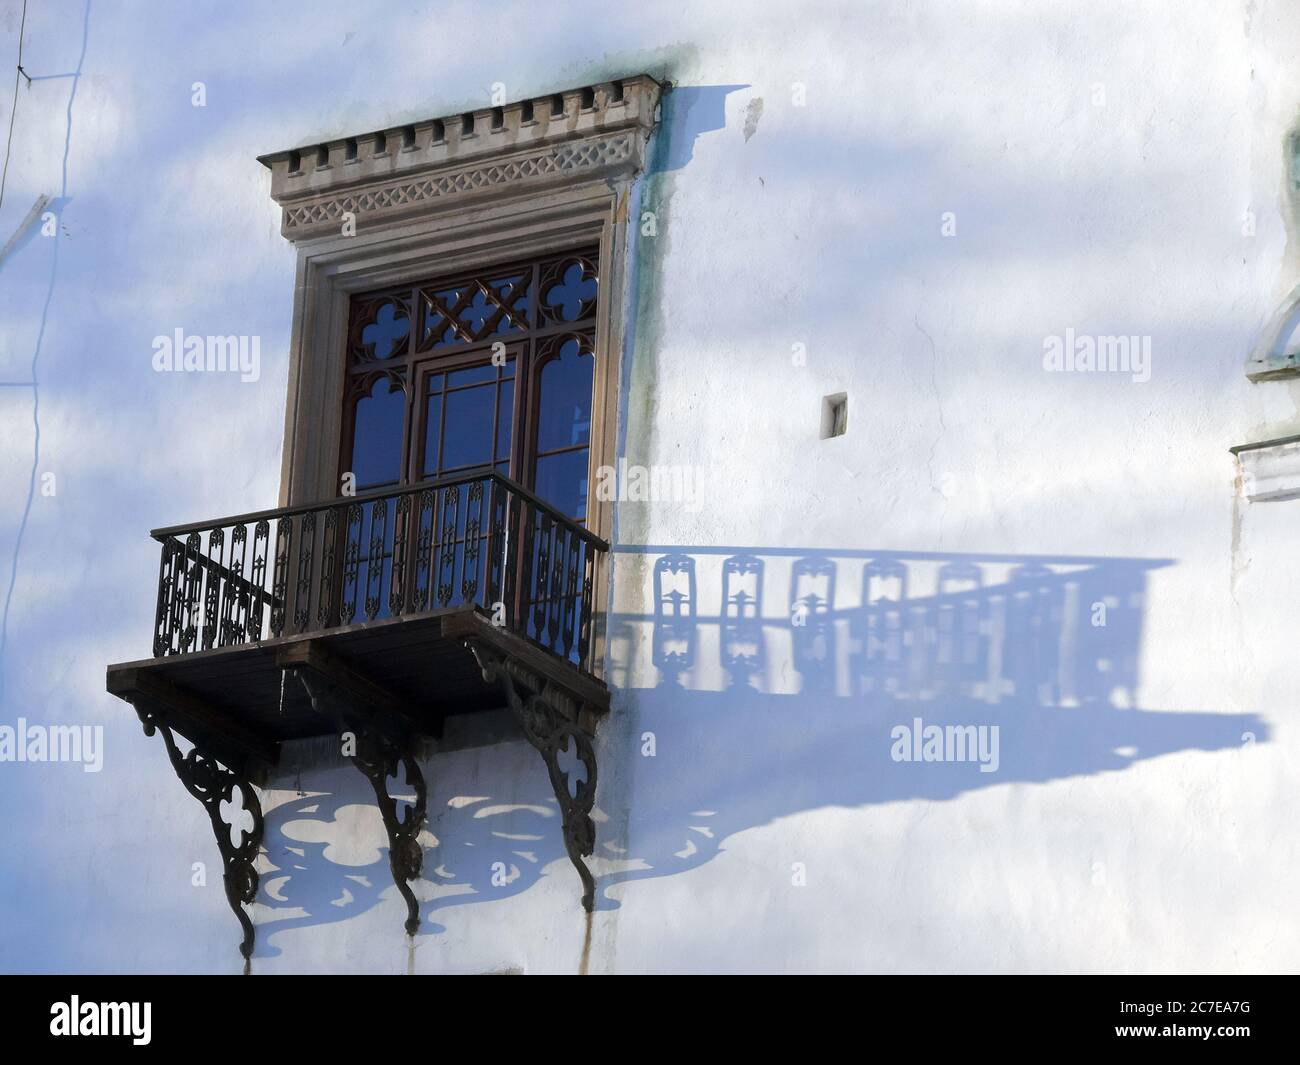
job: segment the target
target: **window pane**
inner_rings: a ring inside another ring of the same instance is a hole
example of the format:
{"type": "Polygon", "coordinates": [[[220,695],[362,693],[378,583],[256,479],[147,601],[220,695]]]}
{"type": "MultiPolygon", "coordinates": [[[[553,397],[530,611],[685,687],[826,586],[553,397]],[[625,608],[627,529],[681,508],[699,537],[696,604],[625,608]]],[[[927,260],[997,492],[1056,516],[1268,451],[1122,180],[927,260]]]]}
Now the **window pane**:
{"type": "Polygon", "coordinates": [[[497,376],[497,367],[490,363],[485,365],[472,367],[451,372],[447,376],[447,383],[449,388],[455,388],[484,382],[495,381],[497,376]]]}
{"type": "Polygon", "coordinates": [[[581,449],[541,457],[537,460],[535,490],[540,497],[566,515],[580,521],[585,521],[587,509],[587,497],[588,449],[581,449]]]}
{"type": "Polygon", "coordinates": [[[562,345],[559,356],[547,362],[541,372],[537,451],[542,452],[589,443],[594,358],[581,350],[578,340],[570,340],[562,345]]]}
{"type": "Polygon", "coordinates": [[[424,458],[422,474],[426,477],[436,474],[440,468],[439,457],[439,450],[441,439],[441,421],[443,398],[442,394],[432,394],[426,400],[426,408],[425,417],[426,421],[424,458]]]}
{"type": "Polygon", "coordinates": [[[380,377],[374,383],[368,396],[363,395],[356,401],[351,469],[355,476],[358,489],[398,482],[401,471],[401,456],[405,395],[401,387],[386,377],[380,377]]]}
{"type": "Polygon", "coordinates": [[[508,380],[502,383],[499,394],[497,421],[497,440],[496,459],[500,461],[509,459],[512,440],[513,412],[513,399],[514,385],[512,380],[508,380]]]}
{"type": "Polygon", "coordinates": [[[442,471],[468,466],[489,465],[493,462],[493,439],[495,386],[482,386],[446,394],[442,465],[442,471]]]}

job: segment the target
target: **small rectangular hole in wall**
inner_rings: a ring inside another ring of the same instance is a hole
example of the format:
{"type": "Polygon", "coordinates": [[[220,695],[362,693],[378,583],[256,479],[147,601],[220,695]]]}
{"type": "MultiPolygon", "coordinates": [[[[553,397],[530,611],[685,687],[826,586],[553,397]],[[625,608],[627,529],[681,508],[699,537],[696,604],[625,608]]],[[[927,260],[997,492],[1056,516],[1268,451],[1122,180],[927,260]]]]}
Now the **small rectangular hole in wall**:
{"type": "Polygon", "coordinates": [[[473,113],[468,113],[463,115],[462,120],[462,136],[469,137],[474,135],[475,121],[473,113]]]}
{"type": "Polygon", "coordinates": [[[581,110],[589,110],[593,108],[595,104],[594,89],[590,87],[582,89],[581,100],[581,110]]]}
{"type": "Polygon", "coordinates": [[[822,405],[820,438],[825,439],[845,435],[847,430],[847,393],[836,393],[823,398],[822,405]]]}
{"type": "Polygon", "coordinates": [[[614,81],[612,84],[611,102],[621,102],[624,98],[624,89],[622,81],[614,81]]]}
{"type": "Polygon", "coordinates": [[[493,109],[491,127],[493,131],[502,129],[504,124],[504,113],[502,107],[497,107],[493,109]]]}
{"type": "Polygon", "coordinates": [[[387,138],[385,133],[374,133],[374,155],[380,155],[385,154],[387,150],[387,138]]]}
{"type": "Polygon", "coordinates": [[[562,95],[556,94],[551,97],[551,117],[561,117],[564,113],[564,104],[562,95]]]}
{"type": "Polygon", "coordinates": [[[432,125],[432,143],[442,143],[445,139],[445,127],[443,122],[439,120],[435,120],[432,125]]]}
{"type": "Polygon", "coordinates": [[[358,144],[356,138],[348,138],[345,143],[345,157],[347,161],[352,161],[357,159],[358,153],[358,144]]]}
{"type": "Polygon", "coordinates": [[[416,133],[413,125],[402,128],[402,145],[403,149],[414,149],[416,142],[416,133]]]}
{"type": "Polygon", "coordinates": [[[300,171],[301,165],[301,157],[299,151],[290,151],[288,158],[288,168],[290,173],[296,173],[300,171]]]}
{"type": "Polygon", "coordinates": [[[534,121],[534,106],[533,101],[529,100],[521,103],[521,123],[530,123],[534,121]]]}
{"type": "Polygon", "coordinates": [[[316,164],[317,168],[328,168],[329,164],[329,150],[327,145],[319,145],[317,151],[317,159],[316,164]]]}

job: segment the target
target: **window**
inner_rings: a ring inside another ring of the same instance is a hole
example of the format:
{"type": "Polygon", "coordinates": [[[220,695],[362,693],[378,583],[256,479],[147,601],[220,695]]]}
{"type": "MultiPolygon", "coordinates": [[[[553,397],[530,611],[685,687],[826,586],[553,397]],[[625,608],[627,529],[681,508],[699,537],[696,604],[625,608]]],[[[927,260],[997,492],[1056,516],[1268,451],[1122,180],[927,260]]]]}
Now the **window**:
{"type": "Polygon", "coordinates": [[[588,520],[588,472],[591,442],[599,250],[584,248],[527,262],[354,295],[350,308],[339,477],[352,472],[357,491],[489,470],[514,478],[580,524],[588,520]]]}

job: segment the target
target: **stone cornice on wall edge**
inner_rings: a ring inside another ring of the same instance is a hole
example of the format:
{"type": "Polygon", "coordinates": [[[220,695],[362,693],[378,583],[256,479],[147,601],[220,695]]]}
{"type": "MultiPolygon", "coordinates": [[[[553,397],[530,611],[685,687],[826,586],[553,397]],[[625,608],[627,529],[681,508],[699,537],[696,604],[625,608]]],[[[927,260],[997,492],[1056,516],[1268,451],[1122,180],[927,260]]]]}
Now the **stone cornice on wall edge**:
{"type": "Polygon", "coordinates": [[[637,172],[644,167],[647,141],[655,120],[661,86],[652,78],[643,74],[558,93],[264,155],[258,158],[271,172],[271,196],[282,208],[281,234],[293,241],[339,235],[350,214],[358,227],[401,221],[449,207],[540,190],[548,186],[637,172]]]}

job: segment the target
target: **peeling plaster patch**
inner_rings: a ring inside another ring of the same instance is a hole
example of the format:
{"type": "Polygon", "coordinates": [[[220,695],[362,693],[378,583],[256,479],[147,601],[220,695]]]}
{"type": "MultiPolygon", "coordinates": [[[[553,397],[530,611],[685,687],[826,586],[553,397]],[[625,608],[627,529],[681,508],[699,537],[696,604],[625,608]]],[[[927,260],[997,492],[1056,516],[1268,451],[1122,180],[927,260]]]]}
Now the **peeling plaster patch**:
{"type": "Polygon", "coordinates": [[[1230,549],[1230,577],[1229,594],[1235,608],[1239,609],[1240,605],[1237,598],[1238,582],[1250,565],[1250,560],[1244,556],[1242,549],[1243,506],[1244,494],[1244,480],[1239,459],[1235,460],[1237,468],[1234,484],[1234,492],[1232,502],[1231,540],[1230,549]]]}
{"type": "Polygon", "coordinates": [[[756,131],[763,111],[763,98],[756,97],[749,102],[747,107],[743,132],[745,141],[749,141],[756,131]]]}

